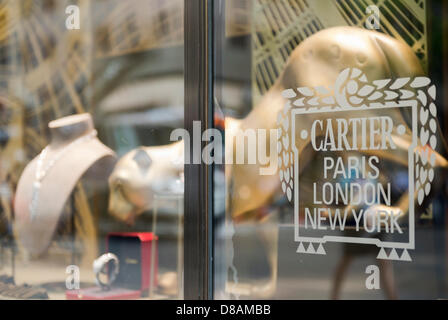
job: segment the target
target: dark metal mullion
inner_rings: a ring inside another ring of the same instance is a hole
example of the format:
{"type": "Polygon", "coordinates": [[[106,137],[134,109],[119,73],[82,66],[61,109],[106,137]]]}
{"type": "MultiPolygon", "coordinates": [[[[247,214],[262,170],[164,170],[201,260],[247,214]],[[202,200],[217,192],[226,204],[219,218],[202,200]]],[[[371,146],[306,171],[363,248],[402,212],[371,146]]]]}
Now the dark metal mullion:
{"type": "MultiPolygon", "coordinates": [[[[213,48],[212,35],[213,19],[212,0],[184,0],[184,7],[184,62],[185,100],[184,111],[184,125],[190,136],[190,148],[191,162],[185,166],[184,219],[184,299],[213,299],[213,293],[213,209],[212,205],[213,187],[213,167],[202,162],[198,164],[192,163],[194,156],[193,151],[193,121],[201,121],[201,132],[213,127],[213,48]]],[[[204,141],[200,145],[204,148],[204,141]]]]}

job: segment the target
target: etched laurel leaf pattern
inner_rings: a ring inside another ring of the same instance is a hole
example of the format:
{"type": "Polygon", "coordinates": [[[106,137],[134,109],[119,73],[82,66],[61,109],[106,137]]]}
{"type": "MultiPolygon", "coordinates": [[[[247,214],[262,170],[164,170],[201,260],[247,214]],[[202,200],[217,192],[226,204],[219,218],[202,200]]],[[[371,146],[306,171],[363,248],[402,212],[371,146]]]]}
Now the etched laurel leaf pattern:
{"type": "Polygon", "coordinates": [[[431,184],[434,180],[436,159],[435,150],[437,146],[437,109],[434,102],[436,97],[436,88],[429,78],[425,77],[386,79],[376,80],[369,82],[365,74],[357,68],[347,68],[341,72],[335,82],[334,88],[316,87],[305,87],[285,89],[281,94],[286,100],[285,105],[278,115],[277,122],[280,133],[277,146],[279,158],[279,173],[282,189],[290,202],[293,198],[294,188],[293,174],[294,156],[291,144],[292,139],[291,124],[291,109],[298,108],[317,109],[322,112],[329,111],[334,109],[353,110],[363,107],[372,107],[383,105],[390,107],[396,107],[402,102],[414,100],[417,104],[417,110],[418,122],[416,135],[417,139],[417,147],[414,153],[415,159],[415,165],[414,182],[418,203],[422,204],[425,198],[431,192],[431,184]]]}

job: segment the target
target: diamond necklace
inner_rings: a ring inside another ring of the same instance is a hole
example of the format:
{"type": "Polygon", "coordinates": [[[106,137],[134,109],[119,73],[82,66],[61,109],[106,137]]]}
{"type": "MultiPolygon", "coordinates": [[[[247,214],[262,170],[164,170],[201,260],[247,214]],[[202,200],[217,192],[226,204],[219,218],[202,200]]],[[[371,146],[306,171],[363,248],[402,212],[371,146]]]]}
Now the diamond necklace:
{"type": "Polygon", "coordinates": [[[47,166],[43,170],[43,163],[49,150],[49,146],[45,147],[38,157],[37,162],[36,168],[35,179],[33,183],[33,188],[31,202],[29,206],[31,220],[34,220],[36,213],[39,200],[39,195],[41,184],[43,180],[51,169],[55,164],[70,148],[92,139],[97,136],[97,131],[93,130],[92,132],[76,139],[61,149],[49,162],[47,166]]]}

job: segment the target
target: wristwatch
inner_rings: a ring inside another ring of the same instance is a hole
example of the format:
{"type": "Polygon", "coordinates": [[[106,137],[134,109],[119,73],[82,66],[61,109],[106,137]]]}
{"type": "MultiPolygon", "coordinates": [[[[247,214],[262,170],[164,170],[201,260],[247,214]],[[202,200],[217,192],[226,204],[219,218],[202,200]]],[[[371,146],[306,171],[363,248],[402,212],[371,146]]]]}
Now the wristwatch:
{"type": "Polygon", "coordinates": [[[97,258],[93,263],[93,269],[95,276],[95,281],[97,285],[101,287],[101,289],[105,290],[109,290],[112,284],[115,280],[119,272],[119,261],[116,255],[111,253],[106,253],[97,258]],[[102,282],[100,278],[100,274],[108,274],[107,281],[106,283],[102,282]]]}

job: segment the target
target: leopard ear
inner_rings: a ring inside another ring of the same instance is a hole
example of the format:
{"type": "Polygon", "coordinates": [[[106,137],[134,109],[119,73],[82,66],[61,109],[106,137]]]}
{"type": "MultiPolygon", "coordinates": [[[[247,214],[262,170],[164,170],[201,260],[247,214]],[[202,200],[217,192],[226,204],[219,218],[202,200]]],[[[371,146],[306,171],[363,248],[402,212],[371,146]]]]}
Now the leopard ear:
{"type": "Polygon", "coordinates": [[[133,157],[133,159],[137,164],[142,174],[146,172],[151,165],[152,161],[151,157],[149,155],[143,147],[141,147],[137,149],[135,154],[133,157]]]}

